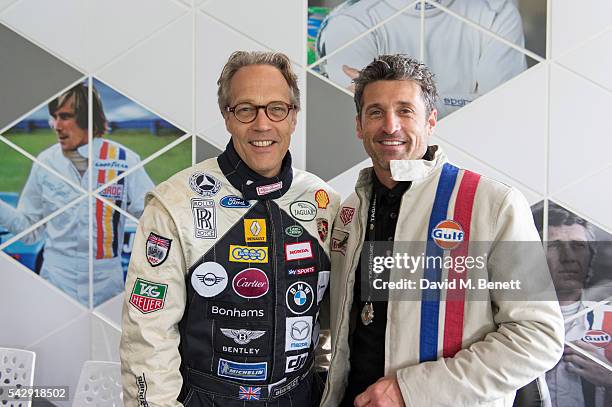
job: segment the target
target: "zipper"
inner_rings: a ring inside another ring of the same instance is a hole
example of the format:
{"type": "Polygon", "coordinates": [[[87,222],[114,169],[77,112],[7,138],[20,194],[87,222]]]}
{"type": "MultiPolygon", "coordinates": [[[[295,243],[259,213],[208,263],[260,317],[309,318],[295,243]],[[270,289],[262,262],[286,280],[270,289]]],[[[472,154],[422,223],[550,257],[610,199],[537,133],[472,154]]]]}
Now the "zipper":
{"type": "MultiPolygon", "coordinates": [[[[341,319],[338,324],[337,329],[335,333],[335,337],[339,338],[340,329],[344,321],[344,318],[346,306],[346,300],[348,289],[344,289],[344,294],[342,298],[342,306],[341,319]]],[[[356,257],[358,262],[362,256],[353,256],[353,261],[351,264],[351,268],[350,270],[354,272],[356,269],[356,264],[355,259],[356,257]]],[[[330,386],[325,386],[324,392],[322,396],[322,402],[326,398],[329,392],[330,386]]],[[[358,214],[356,222],[358,225],[358,229],[361,230],[362,226],[362,220],[360,214],[358,214]]],[[[330,362],[330,369],[328,374],[328,378],[332,376],[332,370],[334,366],[333,360],[334,362],[333,356],[330,362]]],[[[337,349],[339,345],[339,340],[337,340],[332,351],[332,355],[337,355],[337,349]]],[[[357,197],[359,201],[359,208],[363,208],[363,201],[361,197],[357,193],[357,197]]],[[[348,283],[351,272],[348,272],[345,281],[345,287],[348,287],[348,283]]],[[[360,248],[359,246],[355,252],[356,253],[360,253],[363,247],[363,241],[360,248]]],[[[330,313],[330,322],[333,317],[330,313]]],[[[360,237],[363,233],[363,231],[360,231],[360,237]]],[[[353,297],[353,303],[355,300],[353,297]]],[[[348,250],[347,255],[348,257],[348,250]]]]}
{"type": "Polygon", "coordinates": [[[274,298],[273,302],[274,308],[273,314],[274,314],[272,331],[273,335],[272,347],[273,347],[270,371],[270,382],[272,382],[276,357],[276,350],[277,334],[276,330],[277,324],[276,325],[277,311],[277,292],[278,286],[276,260],[276,238],[271,205],[269,200],[265,200],[266,208],[270,222],[270,245],[272,248],[272,253],[270,258],[273,259],[271,266],[272,272],[272,280],[275,286],[274,293],[274,298]]]}

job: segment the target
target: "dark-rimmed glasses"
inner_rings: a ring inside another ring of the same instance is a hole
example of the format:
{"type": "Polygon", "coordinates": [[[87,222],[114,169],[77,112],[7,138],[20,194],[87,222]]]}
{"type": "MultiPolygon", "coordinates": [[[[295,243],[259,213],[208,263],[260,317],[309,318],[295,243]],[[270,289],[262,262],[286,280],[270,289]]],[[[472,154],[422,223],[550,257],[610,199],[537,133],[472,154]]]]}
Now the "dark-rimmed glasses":
{"type": "Polygon", "coordinates": [[[280,122],[287,118],[291,110],[296,108],[296,104],[291,104],[281,101],[274,101],[264,105],[256,105],[249,103],[240,103],[232,107],[228,106],[224,107],[227,112],[232,112],[238,121],[245,124],[253,122],[256,118],[260,109],[264,109],[266,116],[273,122],[280,122]]]}

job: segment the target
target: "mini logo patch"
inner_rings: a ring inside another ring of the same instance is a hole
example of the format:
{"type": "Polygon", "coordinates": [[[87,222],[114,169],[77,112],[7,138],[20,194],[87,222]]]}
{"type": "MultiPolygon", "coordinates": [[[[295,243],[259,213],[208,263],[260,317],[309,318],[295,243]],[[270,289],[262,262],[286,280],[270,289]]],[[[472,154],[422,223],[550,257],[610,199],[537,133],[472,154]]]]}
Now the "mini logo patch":
{"type": "Polygon", "coordinates": [[[431,237],[436,244],[437,245],[444,250],[451,250],[459,246],[464,239],[464,232],[460,224],[452,220],[443,220],[437,224],[435,228],[432,230],[431,237]]]}
{"type": "Polygon", "coordinates": [[[163,309],[167,290],[167,285],[148,281],[143,279],[137,278],[134,285],[130,298],[130,304],[143,313],[150,313],[158,310],[163,309]]]}
{"type": "Polygon", "coordinates": [[[294,356],[287,356],[286,363],[286,368],[285,373],[289,373],[297,371],[303,368],[308,358],[309,353],[305,352],[294,356]]]}
{"type": "Polygon", "coordinates": [[[266,230],[266,223],[265,219],[244,219],[244,224],[245,242],[266,242],[267,231],[266,230]]]}
{"type": "Polygon", "coordinates": [[[241,386],[239,388],[239,399],[242,400],[248,400],[246,401],[255,400],[259,400],[261,395],[261,388],[259,387],[241,386]]]}
{"type": "Polygon", "coordinates": [[[311,286],[305,282],[299,281],[294,283],[287,289],[286,296],[286,302],[287,306],[294,314],[299,315],[305,313],[311,308],[314,298],[314,294],[311,286]]]}
{"type": "Polygon", "coordinates": [[[330,202],[329,197],[326,191],[322,189],[319,190],[315,192],[315,201],[317,202],[318,208],[325,209],[326,209],[329,203],[330,202]]]}
{"type": "Polygon", "coordinates": [[[317,226],[317,230],[320,238],[322,242],[326,242],[325,241],[328,235],[328,227],[329,225],[327,220],[323,218],[317,218],[316,220],[317,226]]]}
{"type": "Polygon", "coordinates": [[[290,204],[290,212],[293,218],[303,221],[311,221],[315,218],[317,213],[317,209],[314,204],[306,201],[296,201],[290,204]]]}
{"type": "Polygon", "coordinates": [[[286,327],[285,350],[290,351],[304,349],[310,347],[312,331],[312,324],[313,316],[305,316],[303,317],[294,317],[286,318],[286,327]]]}
{"type": "Polygon", "coordinates": [[[256,187],[256,191],[259,196],[267,195],[268,194],[278,190],[282,189],[283,183],[282,185],[282,181],[276,183],[267,185],[261,186],[256,187]]]}
{"type": "Polygon", "coordinates": [[[231,195],[227,195],[229,196],[225,196],[220,200],[220,204],[222,207],[229,208],[248,208],[251,206],[249,202],[237,196],[231,195]]]}
{"type": "Polygon", "coordinates": [[[266,334],[266,331],[253,331],[242,329],[238,329],[220,328],[220,331],[227,337],[234,340],[234,342],[240,345],[245,345],[252,341],[252,340],[257,339],[266,334]]]}
{"type": "Polygon", "coordinates": [[[213,239],[217,237],[216,222],[215,205],[213,200],[210,200],[198,198],[192,198],[191,203],[194,225],[194,234],[196,238],[209,239],[213,239]]]}
{"type": "Polygon", "coordinates": [[[200,172],[195,172],[197,173],[192,174],[189,180],[189,184],[191,189],[196,193],[204,197],[211,197],[215,195],[221,188],[221,184],[219,180],[212,176],[212,175],[200,172]]]}
{"type": "Polygon", "coordinates": [[[255,363],[239,363],[220,358],[217,372],[218,376],[241,380],[252,381],[262,381],[266,379],[267,375],[267,362],[255,363]]]}
{"type": "Polygon", "coordinates": [[[314,257],[312,249],[312,245],[310,241],[305,242],[301,242],[288,244],[285,244],[285,257],[286,261],[293,261],[306,259],[310,259],[314,257]]]}
{"type": "Polygon", "coordinates": [[[299,268],[292,268],[288,269],[288,274],[291,275],[301,275],[313,273],[315,272],[315,267],[313,266],[309,266],[311,267],[299,268]]]}
{"type": "Polygon", "coordinates": [[[254,263],[268,263],[268,247],[253,247],[237,245],[230,245],[229,254],[229,261],[233,262],[254,263]]]}
{"type": "Polygon", "coordinates": [[[352,222],[354,214],[355,214],[355,208],[347,207],[343,207],[340,212],[340,218],[344,225],[345,226],[352,222]]]}
{"type": "Polygon", "coordinates": [[[291,236],[289,237],[299,238],[303,233],[303,229],[301,226],[296,224],[297,225],[288,226],[285,230],[286,235],[291,236]]]}
{"type": "Polygon", "coordinates": [[[233,279],[233,290],[241,297],[251,299],[262,297],[269,291],[269,281],[267,275],[262,270],[255,268],[248,268],[239,272],[233,279]]]}
{"type": "Polygon", "coordinates": [[[170,250],[172,240],[156,234],[151,232],[147,240],[146,245],[146,254],[147,260],[152,267],[155,267],[160,265],[165,261],[170,250]]]}
{"type": "Polygon", "coordinates": [[[197,267],[192,274],[191,281],[192,286],[199,295],[203,297],[213,297],[219,294],[227,287],[228,281],[228,276],[226,271],[221,264],[214,262],[204,262],[197,267]]]}
{"type": "Polygon", "coordinates": [[[584,335],[582,339],[583,341],[591,344],[599,348],[605,348],[609,345],[611,337],[607,332],[600,330],[588,330],[584,335]]]}

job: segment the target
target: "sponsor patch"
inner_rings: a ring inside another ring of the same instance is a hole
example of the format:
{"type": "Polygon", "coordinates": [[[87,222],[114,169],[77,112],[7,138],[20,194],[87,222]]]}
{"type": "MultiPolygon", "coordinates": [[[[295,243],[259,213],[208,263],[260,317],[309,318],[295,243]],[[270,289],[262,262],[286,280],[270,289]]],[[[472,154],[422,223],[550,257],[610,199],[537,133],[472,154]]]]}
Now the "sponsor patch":
{"type": "Polygon", "coordinates": [[[328,220],[323,218],[317,218],[316,220],[317,226],[317,230],[320,238],[322,242],[325,242],[328,235],[329,225],[328,220]]]}
{"type": "Polygon", "coordinates": [[[285,394],[297,387],[300,382],[301,377],[297,377],[288,383],[281,386],[286,380],[285,378],[278,382],[268,386],[270,396],[275,397],[275,398],[285,394]]]}
{"type": "MultiPolygon", "coordinates": [[[[101,191],[99,195],[105,198],[115,200],[123,200],[124,194],[124,185],[120,184],[114,184],[108,186],[101,191]]],[[[104,184],[99,184],[98,187],[102,186],[104,184]]]]}
{"type": "Polygon", "coordinates": [[[317,209],[314,204],[306,201],[296,201],[290,204],[290,212],[293,218],[303,221],[311,221],[315,218],[317,213],[317,209]]]}
{"type": "Polygon", "coordinates": [[[167,285],[153,282],[138,278],[137,277],[130,298],[130,304],[143,313],[149,313],[163,309],[167,290],[167,285]]]}
{"type": "Polygon", "coordinates": [[[288,226],[285,230],[285,234],[291,237],[298,238],[302,235],[304,230],[301,226],[296,224],[297,225],[288,226]]]}
{"type": "Polygon", "coordinates": [[[244,226],[245,242],[266,242],[267,235],[266,224],[265,219],[244,219],[244,226]]]}
{"type": "Polygon", "coordinates": [[[207,304],[207,318],[215,320],[235,321],[244,322],[245,320],[252,321],[265,321],[268,317],[265,305],[266,304],[253,302],[237,303],[230,303],[218,301],[214,302],[209,301],[207,304]]]}
{"type": "Polygon", "coordinates": [[[606,348],[610,342],[611,337],[607,332],[600,330],[588,330],[584,335],[582,339],[583,341],[591,344],[599,348],[606,348]]]}
{"type": "Polygon", "coordinates": [[[215,195],[221,188],[221,184],[219,180],[212,176],[212,175],[200,172],[195,172],[197,173],[192,174],[189,180],[189,185],[192,190],[196,193],[204,197],[211,197],[215,195]]]}
{"type": "Polygon", "coordinates": [[[319,189],[315,194],[315,200],[317,203],[318,208],[325,209],[326,209],[329,203],[330,202],[329,197],[326,191],[322,189],[319,189]]]}
{"type": "Polygon", "coordinates": [[[221,328],[215,331],[214,343],[215,351],[230,355],[235,355],[247,357],[261,357],[269,355],[271,343],[265,330],[251,330],[240,328],[221,328]]]}
{"type": "Polygon", "coordinates": [[[261,387],[241,386],[239,388],[239,399],[248,401],[255,400],[259,400],[261,395],[261,387]]]}
{"type": "Polygon", "coordinates": [[[305,313],[311,308],[314,298],[314,294],[311,286],[307,282],[298,281],[290,285],[286,293],[286,302],[287,306],[294,314],[299,315],[305,313]]]}
{"type": "Polygon", "coordinates": [[[431,236],[433,240],[438,246],[444,250],[451,250],[460,245],[464,237],[464,232],[460,224],[455,221],[446,219],[438,223],[431,233],[431,236]]]}
{"type": "Polygon", "coordinates": [[[256,263],[268,263],[268,247],[253,247],[238,245],[230,245],[229,254],[229,262],[256,263]]]}
{"type": "Polygon", "coordinates": [[[147,260],[152,267],[155,267],[160,265],[165,261],[170,250],[172,240],[156,234],[151,232],[148,237],[146,244],[146,254],[147,260]]]}
{"type": "Polygon", "coordinates": [[[220,358],[218,366],[217,375],[221,377],[249,381],[262,381],[266,380],[267,374],[267,362],[251,363],[240,363],[220,358]]]}
{"type": "Polygon", "coordinates": [[[138,404],[139,407],[149,407],[146,397],[147,385],[145,376],[144,371],[141,376],[138,376],[136,381],[138,390],[137,396],[138,404]]]}
{"type": "Polygon", "coordinates": [[[314,257],[312,249],[312,245],[310,241],[306,242],[301,242],[295,243],[285,244],[285,261],[293,261],[307,259],[311,259],[314,257]]]}
{"type": "Polygon", "coordinates": [[[259,298],[265,295],[269,289],[269,281],[267,275],[262,270],[255,268],[248,268],[241,271],[234,276],[232,284],[235,292],[241,297],[250,299],[259,298]]]}
{"type": "Polygon", "coordinates": [[[203,297],[213,297],[221,293],[227,287],[228,281],[228,276],[226,271],[221,264],[214,262],[204,262],[195,269],[191,276],[191,283],[196,292],[203,297]]]}
{"type": "Polygon", "coordinates": [[[337,230],[334,231],[332,235],[331,246],[331,252],[338,252],[342,254],[342,255],[346,255],[347,244],[348,244],[349,233],[337,230]]]}
{"type": "Polygon", "coordinates": [[[216,220],[215,205],[213,200],[210,200],[198,198],[192,198],[191,201],[192,212],[194,224],[194,234],[195,238],[208,239],[216,238],[217,234],[216,227],[216,220]]]}
{"type": "Polygon", "coordinates": [[[220,200],[220,204],[222,207],[229,208],[249,208],[251,205],[248,201],[244,200],[244,199],[234,195],[227,195],[229,196],[225,196],[220,200]]]}
{"type": "Polygon", "coordinates": [[[305,316],[301,317],[292,317],[286,318],[286,327],[285,350],[290,351],[304,349],[310,347],[312,330],[312,316],[305,316]]]}
{"type": "Polygon", "coordinates": [[[268,194],[276,191],[282,189],[283,185],[282,181],[276,183],[267,185],[261,186],[256,187],[256,191],[259,196],[267,195],[268,194]]]}
{"type": "Polygon", "coordinates": [[[301,275],[313,273],[315,272],[315,267],[313,266],[309,266],[311,267],[297,268],[289,268],[287,271],[289,275],[301,275]]]}
{"type": "Polygon", "coordinates": [[[330,271],[326,270],[322,271],[320,271],[318,275],[317,292],[317,304],[319,304],[323,298],[326,290],[328,286],[329,282],[330,275],[330,271]]]}
{"type": "Polygon", "coordinates": [[[303,368],[308,358],[309,353],[305,352],[294,356],[287,356],[285,373],[295,372],[303,368]]]}
{"type": "Polygon", "coordinates": [[[345,226],[352,222],[355,212],[355,208],[349,207],[343,207],[340,212],[340,218],[344,225],[345,226]]]}

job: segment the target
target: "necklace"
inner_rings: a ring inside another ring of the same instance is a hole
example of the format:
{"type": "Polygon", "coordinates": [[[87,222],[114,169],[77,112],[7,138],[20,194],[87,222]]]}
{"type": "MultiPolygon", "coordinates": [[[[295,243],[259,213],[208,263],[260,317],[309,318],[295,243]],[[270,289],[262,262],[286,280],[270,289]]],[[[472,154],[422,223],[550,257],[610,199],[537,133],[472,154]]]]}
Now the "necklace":
{"type": "Polygon", "coordinates": [[[375,238],[374,233],[375,224],[376,204],[377,197],[375,191],[373,194],[369,209],[368,220],[367,242],[369,246],[368,255],[368,275],[367,296],[367,300],[362,309],[361,314],[361,321],[366,326],[370,325],[373,321],[375,316],[373,304],[371,300],[371,293],[373,262],[373,247],[375,238]]]}

